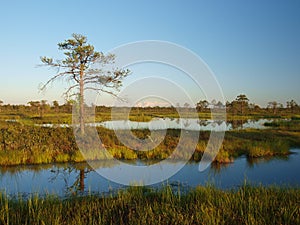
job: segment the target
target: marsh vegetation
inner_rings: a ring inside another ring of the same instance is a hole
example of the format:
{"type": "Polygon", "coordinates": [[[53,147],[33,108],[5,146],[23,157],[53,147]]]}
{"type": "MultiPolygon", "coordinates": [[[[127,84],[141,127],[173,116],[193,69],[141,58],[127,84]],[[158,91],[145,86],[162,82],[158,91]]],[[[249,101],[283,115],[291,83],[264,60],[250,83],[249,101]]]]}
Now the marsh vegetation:
{"type": "MultiPolygon", "coordinates": [[[[24,164],[34,164],[56,162],[81,162],[85,160],[78,148],[72,129],[67,127],[66,128],[58,127],[55,128],[25,125],[17,123],[2,123],[0,130],[0,165],[4,166],[24,164]]],[[[288,154],[291,147],[300,147],[300,137],[299,133],[300,125],[300,121],[286,121],[280,123],[271,129],[257,130],[253,129],[239,130],[235,130],[226,132],[224,141],[218,154],[215,160],[218,162],[231,162],[234,158],[244,154],[248,157],[256,157],[288,154]]],[[[165,159],[170,155],[177,145],[180,137],[180,130],[172,129],[168,129],[165,137],[161,143],[151,151],[137,151],[130,149],[122,144],[116,136],[113,130],[106,129],[102,127],[97,127],[98,134],[102,142],[110,153],[117,159],[139,159],[143,160],[158,159],[165,159]]],[[[195,152],[192,157],[192,160],[200,160],[202,155],[205,150],[210,133],[207,131],[202,131],[199,136],[199,140],[195,152]]],[[[103,154],[99,150],[95,149],[85,154],[86,160],[98,160],[105,159],[103,154]]],[[[141,138],[149,135],[149,131],[145,130],[132,130],[134,135],[141,138]]]]}
{"type": "MultiPolygon", "coordinates": [[[[108,195],[94,194],[82,196],[76,194],[64,199],[56,195],[39,196],[33,194],[24,198],[20,196],[9,197],[4,191],[0,196],[0,224],[155,224],[159,223],[188,224],[300,224],[299,200],[299,187],[261,187],[245,185],[237,189],[223,190],[209,185],[195,188],[187,192],[180,190],[180,185],[176,190],[168,186],[162,189],[132,187],[120,190],[116,194],[108,195]]],[[[1,105],[0,118],[0,164],[3,169],[9,166],[70,162],[76,163],[88,160],[100,161],[105,158],[101,152],[92,150],[83,157],[76,144],[72,126],[60,126],[60,124],[72,124],[71,102],[61,106],[57,104],[51,107],[46,105],[19,106],[1,105]],[[53,126],[41,126],[44,124],[53,124],[53,126]]],[[[212,165],[217,171],[221,164],[232,163],[237,158],[243,155],[251,162],[264,157],[283,156],[289,155],[291,148],[300,146],[300,121],[296,109],[276,109],[275,113],[269,109],[256,109],[252,111],[243,104],[243,109],[237,107],[229,108],[227,118],[237,128],[249,119],[269,118],[273,120],[264,124],[268,129],[234,129],[226,131],[222,146],[212,165]]],[[[166,158],[171,154],[178,143],[181,131],[177,129],[167,129],[166,134],[162,142],[151,151],[137,151],[130,149],[118,140],[113,130],[102,127],[96,127],[98,135],[105,147],[114,158],[125,160],[138,160],[145,163],[151,160],[161,160],[166,158]]],[[[174,108],[134,108],[130,110],[129,120],[147,122],[154,118],[178,118],[178,114],[174,108]]],[[[190,160],[197,162],[201,159],[210,135],[210,131],[200,131],[198,144],[190,160]]],[[[109,107],[96,107],[95,119],[98,122],[111,120],[109,107]]],[[[85,168],[80,168],[78,174],[78,190],[84,190],[85,168]]],[[[150,131],[146,129],[131,130],[135,136],[142,139],[148,137],[150,131]]],[[[211,119],[208,109],[199,109],[198,119],[211,119]]],[[[187,109],[182,109],[186,118],[190,117],[187,109]]],[[[120,109],[120,119],[122,119],[122,109],[120,109]]]]}
{"type": "Polygon", "coordinates": [[[52,195],[41,197],[34,195],[25,200],[20,197],[12,199],[2,194],[0,196],[0,223],[5,224],[123,224],[238,224],[300,224],[300,210],[299,206],[300,196],[300,190],[296,188],[261,187],[252,187],[246,184],[238,189],[224,191],[217,189],[212,186],[198,187],[192,190],[187,193],[183,193],[179,190],[174,191],[171,186],[167,186],[163,189],[157,190],[149,188],[133,187],[120,191],[115,195],[108,196],[94,195],[81,197],[77,196],[66,199],[62,199],[52,195]]]}

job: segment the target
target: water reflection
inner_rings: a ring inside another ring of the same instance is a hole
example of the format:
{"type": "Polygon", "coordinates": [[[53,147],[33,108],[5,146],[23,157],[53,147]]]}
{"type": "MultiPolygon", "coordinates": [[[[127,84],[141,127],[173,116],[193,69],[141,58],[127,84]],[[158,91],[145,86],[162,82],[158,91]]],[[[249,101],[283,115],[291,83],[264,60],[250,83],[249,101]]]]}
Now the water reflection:
{"type": "MultiPolygon", "coordinates": [[[[289,160],[289,156],[287,155],[284,155],[280,156],[268,156],[256,158],[253,158],[247,157],[247,166],[250,168],[252,168],[259,164],[264,163],[272,162],[274,160],[288,161],[289,160]]],[[[295,153],[290,153],[293,154],[297,154],[295,153]]]]}
{"type": "Polygon", "coordinates": [[[114,129],[118,130],[127,129],[150,129],[154,130],[165,129],[179,129],[192,130],[215,131],[224,131],[236,129],[244,129],[248,128],[261,129],[265,129],[264,122],[270,122],[271,120],[264,119],[254,120],[235,120],[224,122],[226,121],[212,120],[203,120],[187,118],[179,118],[175,119],[163,118],[155,118],[149,122],[139,122],[127,120],[111,121],[107,121],[99,123],[91,124],[89,125],[98,126],[102,126],[109,129],[114,129]]]}
{"type": "Polygon", "coordinates": [[[230,166],[230,163],[218,163],[215,162],[211,163],[211,171],[212,171],[214,175],[219,174],[228,167],[230,166]]]}
{"type": "Polygon", "coordinates": [[[84,163],[85,164],[81,163],[79,164],[75,164],[71,166],[61,167],[63,168],[53,168],[49,171],[53,174],[49,176],[49,182],[54,184],[57,179],[62,179],[64,182],[64,187],[63,192],[64,190],[65,195],[69,195],[72,194],[72,195],[80,193],[84,193],[85,189],[85,180],[89,172],[93,171],[90,166],[84,163]],[[69,179],[73,176],[74,176],[74,180],[70,181],[69,179]]]}
{"type": "MultiPolygon", "coordinates": [[[[76,164],[56,164],[29,166],[7,167],[0,167],[0,190],[12,195],[23,194],[38,193],[42,195],[48,193],[54,193],[63,196],[78,194],[84,194],[93,192],[102,193],[111,193],[123,188],[125,188],[125,186],[109,181],[99,175],[86,163],[80,163],[76,164]]],[[[198,170],[198,163],[192,162],[188,163],[185,167],[167,181],[170,184],[182,184],[185,186],[194,187],[200,185],[204,185],[208,182],[212,183],[221,188],[230,188],[242,185],[245,179],[252,183],[256,184],[260,183],[266,185],[275,184],[296,185],[300,186],[300,154],[299,150],[292,150],[292,154],[282,157],[275,157],[251,159],[244,156],[236,159],[234,163],[226,164],[221,164],[213,163],[210,168],[200,173],[198,170]]],[[[113,164],[108,161],[95,161],[92,166],[97,170],[113,170],[117,168],[112,166],[113,164]]],[[[139,165],[153,164],[156,161],[143,162],[145,161],[125,161],[128,163],[139,165]]],[[[179,162],[170,160],[167,165],[169,169],[175,168],[179,162]]],[[[162,183],[153,186],[159,187],[162,183]]]]}
{"type": "MultiPolygon", "coordinates": [[[[141,122],[126,120],[122,120],[108,121],[86,124],[92,126],[100,126],[104,127],[108,129],[122,130],[143,129],[159,130],[170,129],[200,130],[203,131],[226,131],[231,130],[252,128],[255,129],[265,129],[264,123],[273,121],[268,119],[248,120],[231,120],[226,122],[218,120],[202,120],[190,118],[154,118],[149,122],[141,122]]],[[[70,125],[62,124],[42,124],[37,126],[50,127],[67,127],[70,125]]]]}

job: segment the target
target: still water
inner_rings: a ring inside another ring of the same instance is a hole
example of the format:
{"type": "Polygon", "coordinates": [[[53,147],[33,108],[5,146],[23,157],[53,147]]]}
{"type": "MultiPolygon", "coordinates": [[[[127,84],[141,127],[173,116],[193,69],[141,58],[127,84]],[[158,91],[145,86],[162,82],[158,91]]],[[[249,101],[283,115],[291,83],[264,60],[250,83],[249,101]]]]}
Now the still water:
{"type": "MultiPolygon", "coordinates": [[[[224,165],[216,164],[212,164],[209,168],[202,172],[198,172],[198,163],[192,162],[187,164],[177,173],[166,181],[153,186],[159,187],[168,183],[177,188],[179,183],[182,189],[204,185],[208,183],[213,184],[218,187],[224,189],[237,187],[243,184],[245,180],[253,184],[271,185],[273,184],[295,186],[300,187],[300,149],[292,149],[290,155],[283,157],[262,158],[253,160],[250,160],[243,156],[235,160],[234,163],[224,165]]],[[[6,168],[0,167],[0,190],[12,196],[19,195],[27,196],[33,193],[38,193],[39,195],[50,194],[56,194],[60,196],[65,196],[75,192],[80,193],[110,193],[126,187],[103,178],[86,164],[48,164],[50,165],[27,166],[22,166],[6,168]]],[[[97,170],[105,170],[109,169],[114,170],[109,162],[99,162],[97,170]]],[[[169,162],[168,166],[172,169],[176,166],[176,162],[169,162]]],[[[127,162],[139,164],[142,162],[127,162]]]]}
{"type": "MultiPolygon", "coordinates": [[[[264,129],[267,127],[263,125],[267,122],[271,122],[274,121],[269,119],[247,120],[240,120],[226,121],[202,120],[190,118],[154,118],[148,122],[141,122],[126,120],[119,120],[99,122],[87,124],[88,126],[104,127],[108,129],[120,130],[143,129],[157,130],[172,129],[178,129],[208,131],[225,131],[250,128],[257,129],[264,129]]],[[[71,125],[65,124],[37,124],[37,126],[50,127],[57,127],[55,126],[64,127],[68,127],[71,125]]]]}
{"type": "Polygon", "coordinates": [[[180,129],[202,131],[226,131],[236,129],[254,128],[255,129],[265,129],[264,122],[270,122],[270,120],[264,119],[256,120],[234,121],[230,122],[209,120],[205,120],[180,118],[176,119],[164,118],[155,118],[148,122],[139,122],[126,120],[112,121],[107,121],[93,124],[97,126],[102,126],[109,129],[119,130],[130,129],[128,130],[135,129],[148,129],[152,130],[175,129],[180,129]]]}

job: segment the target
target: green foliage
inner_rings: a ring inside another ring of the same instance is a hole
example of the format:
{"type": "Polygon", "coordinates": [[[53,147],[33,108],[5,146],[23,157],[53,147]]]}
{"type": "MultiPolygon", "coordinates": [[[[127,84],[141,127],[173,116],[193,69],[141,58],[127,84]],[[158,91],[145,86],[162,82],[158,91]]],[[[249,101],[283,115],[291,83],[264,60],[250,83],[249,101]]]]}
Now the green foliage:
{"type": "Polygon", "coordinates": [[[71,129],[65,128],[50,128],[34,126],[26,126],[16,123],[14,124],[8,124],[0,126],[0,165],[7,165],[30,164],[35,164],[55,162],[65,162],[66,156],[61,155],[71,155],[77,148],[71,129]]]}
{"type": "Polygon", "coordinates": [[[12,200],[4,194],[0,194],[0,224],[98,224],[230,224],[234,225],[247,224],[300,224],[300,210],[299,206],[300,196],[300,188],[268,187],[253,187],[246,184],[235,190],[229,190],[223,191],[210,186],[202,187],[200,186],[186,193],[172,189],[171,185],[159,190],[142,187],[130,187],[125,190],[120,190],[117,195],[107,196],[90,195],[82,197],[76,196],[65,199],[60,199],[56,196],[50,195],[43,198],[35,195],[31,196],[27,199],[17,198],[12,200]]]}
{"type": "Polygon", "coordinates": [[[73,34],[71,39],[66,40],[62,43],[58,43],[59,50],[63,51],[65,58],[61,60],[56,60],[46,57],[41,57],[41,62],[46,66],[58,69],[58,72],[41,87],[41,90],[45,90],[49,84],[60,78],[67,78],[71,83],[65,93],[67,99],[71,96],[77,96],[79,105],[79,116],[81,133],[84,134],[84,120],[85,116],[84,112],[85,96],[84,94],[86,90],[91,90],[99,92],[103,92],[115,96],[115,91],[118,91],[122,84],[122,79],[126,77],[129,73],[129,70],[120,69],[112,67],[108,68],[107,65],[114,64],[115,56],[116,55],[110,54],[105,55],[101,52],[94,51],[94,46],[86,42],[88,38],[80,34],[73,34]],[[98,65],[93,67],[91,66],[97,64],[98,65]]]}

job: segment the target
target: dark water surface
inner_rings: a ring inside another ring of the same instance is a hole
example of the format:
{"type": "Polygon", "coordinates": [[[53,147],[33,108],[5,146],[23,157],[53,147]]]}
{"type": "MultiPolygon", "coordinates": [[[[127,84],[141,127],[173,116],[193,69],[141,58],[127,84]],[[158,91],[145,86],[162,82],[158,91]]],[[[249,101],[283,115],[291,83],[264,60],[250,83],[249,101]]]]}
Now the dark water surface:
{"type": "MultiPolygon", "coordinates": [[[[176,186],[180,183],[180,187],[187,188],[211,183],[220,188],[224,189],[237,187],[243,184],[245,180],[253,184],[272,185],[284,185],[300,187],[300,149],[292,149],[290,155],[283,157],[262,158],[253,160],[250,160],[243,156],[236,159],[234,163],[223,165],[217,164],[213,164],[203,172],[199,172],[198,167],[198,163],[192,162],[187,164],[177,173],[167,181],[154,185],[158,187],[167,183],[176,186]]],[[[96,172],[89,168],[88,164],[83,163],[79,164],[58,164],[10,167],[6,168],[0,166],[0,191],[4,192],[12,196],[17,195],[21,195],[28,196],[28,194],[37,193],[40,195],[49,194],[56,194],[60,196],[64,196],[75,192],[80,193],[108,193],[116,191],[121,188],[126,188],[125,186],[109,181],[102,177],[96,172]]],[[[109,169],[114,170],[111,166],[109,162],[99,162],[97,170],[105,170],[109,169]]],[[[171,169],[176,166],[176,162],[170,162],[168,165],[171,169]]],[[[129,162],[132,163],[140,163],[138,162],[129,162]]]]}

